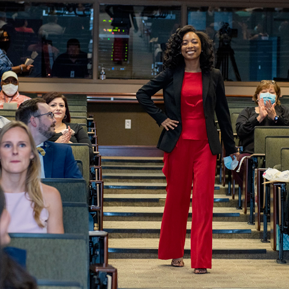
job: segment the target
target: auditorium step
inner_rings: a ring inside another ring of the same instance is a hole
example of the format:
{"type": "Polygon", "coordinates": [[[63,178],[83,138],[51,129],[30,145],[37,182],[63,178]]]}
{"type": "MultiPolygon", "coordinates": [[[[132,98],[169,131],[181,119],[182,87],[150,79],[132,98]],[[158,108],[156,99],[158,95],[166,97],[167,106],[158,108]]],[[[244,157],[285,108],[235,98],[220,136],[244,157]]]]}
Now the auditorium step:
{"type": "Polygon", "coordinates": [[[159,164],[137,164],[124,165],[118,164],[112,165],[108,165],[105,163],[102,165],[103,173],[135,173],[139,172],[150,173],[162,173],[163,163],[159,164]]]}
{"type": "MultiPolygon", "coordinates": [[[[213,239],[213,258],[240,259],[276,259],[277,253],[272,250],[269,243],[261,243],[260,240],[254,239],[213,239]]],[[[116,259],[158,259],[158,249],[159,239],[153,238],[140,239],[138,238],[124,238],[122,239],[109,239],[109,258],[116,259]]],[[[185,247],[184,258],[190,258],[190,238],[186,238],[185,247]]]]}
{"type": "MultiPolygon", "coordinates": [[[[161,223],[161,221],[104,221],[103,226],[105,231],[109,233],[110,238],[159,238],[161,223]]],[[[262,232],[256,231],[255,227],[244,222],[221,222],[213,221],[213,238],[231,238],[256,239],[261,238],[262,232]]],[[[187,236],[190,237],[190,230],[191,222],[187,222],[187,236]]]]}
{"type": "MultiPolygon", "coordinates": [[[[121,206],[115,207],[108,206],[104,208],[104,221],[161,221],[163,214],[163,207],[119,207],[121,206]]],[[[237,212],[235,208],[225,207],[215,207],[213,211],[213,220],[218,221],[231,221],[244,222],[248,219],[248,215],[244,215],[242,211],[237,212]]],[[[192,210],[190,207],[189,214],[189,220],[191,220],[192,214],[191,215],[192,210]]]]}
{"type": "Polygon", "coordinates": [[[145,165],[158,166],[163,164],[163,158],[161,157],[117,157],[113,156],[111,157],[107,156],[103,156],[102,159],[102,164],[103,166],[108,165],[122,165],[135,164],[133,165],[140,164],[145,165]]]}
{"type": "Polygon", "coordinates": [[[144,181],[149,183],[151,182],[166,183],[166,179],[165,175],[161,172],[157,172],[149,173],[145,172],[135,173],[103,173],[103,178],[105,183],[112,182],[140,182],[144,181]]]}
{"type": "MultiPolygon", "coordinates": [[[[125,194],[165,194],[166,192],[166,184],[164,183],[146,182],[108,182],[104,181],[104,184],[105,194],[116,194],[120,193],[125,194]]],[[[227,192],[228,188],[227,186],[222,187],[224,186],[215,185],[215,193],[217,192],[221,194],[225,194],[227,192]]]]}
{"type": "MultiPolygon", "coordinates": [[[[164,207],[166,196],[166,194],[106,194],[105,190],[104,201],[104,207],[111,206],[120,206],[124,207],[128,206],[133,207],[131,206],[144,207],[164,207]]],[[[214,199],[214,207],[237,207],[237,200],[233,200],[230,196],[221,195],[219,194],[215,194],[214,199]]],[[[192,202],[192,197],[191,200],[192,202]]]]}
{"type": "MultiPolygon", "coordinates": [[[[104,230],[109,233],[109,258],[118,259],[140,259],[157,258],[157,252],[161,223],[166,197],[166,179],[162,172],[163,163],[162,158],[150,157],[103,157],[102,162],[104,185],[104,230]]],[[[270,249],[270,244],[264,244],[260,242],[262,232],[256,231],[255,226],[247,225],[249,215],[244,215],[242,211],[236,209],[237,201],[226,195],[228,188],[218,185],[219,179],[217,174],[215,184],[213,218],[213,258],[262,259],[276,258],[276,253],[270,249]]],[[[189,244],[191,221],[191,207],[187,225],[187,237],[185,251],[185,258],[189,258],[189,244]]]]}

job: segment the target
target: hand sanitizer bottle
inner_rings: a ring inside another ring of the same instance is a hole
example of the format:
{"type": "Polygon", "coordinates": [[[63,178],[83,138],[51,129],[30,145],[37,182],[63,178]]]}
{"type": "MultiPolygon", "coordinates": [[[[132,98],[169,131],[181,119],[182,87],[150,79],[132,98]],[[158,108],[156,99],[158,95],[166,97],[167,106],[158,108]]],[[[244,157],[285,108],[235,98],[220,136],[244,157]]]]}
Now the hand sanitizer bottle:
{"type": "Polygon", "coordinates": [[[105,80],[106,78],[105,68],[103,66],[100,73],[100,78],[101,80],[105,80]]]}

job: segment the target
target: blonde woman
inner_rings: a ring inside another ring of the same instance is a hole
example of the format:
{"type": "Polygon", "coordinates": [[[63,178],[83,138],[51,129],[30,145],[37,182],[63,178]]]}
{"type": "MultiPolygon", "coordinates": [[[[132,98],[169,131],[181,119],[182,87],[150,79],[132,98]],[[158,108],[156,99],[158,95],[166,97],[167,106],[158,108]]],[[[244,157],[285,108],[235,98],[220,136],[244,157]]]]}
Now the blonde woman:
{"type": "Polygon", "coordinates": [[[40,161],[34,141],[28,128],[23,122],[13,121],[1,128],[0,137],[0,179],[1,185],[5,194],[7,209],[11,216],[11,220],[8,230],[9,233],[64,233],[63,225],[62,206],[62,202],[59,192],[54,188],[40,183],[40,161]]]}

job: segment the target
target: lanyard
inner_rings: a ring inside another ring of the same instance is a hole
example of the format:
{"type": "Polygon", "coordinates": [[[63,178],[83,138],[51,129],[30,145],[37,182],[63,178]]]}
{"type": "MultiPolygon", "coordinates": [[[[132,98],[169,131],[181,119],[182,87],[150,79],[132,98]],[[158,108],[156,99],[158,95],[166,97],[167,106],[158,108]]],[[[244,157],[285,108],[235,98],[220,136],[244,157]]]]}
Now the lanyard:
{"type": "MultiPolygon", "coordinates": [[[[6,96],[3,92],[4,98],[4,103],[7,103],[6,100],[6,96]]],[[[15,95],[13,96],[12,96],[10,100],[8,102],[9,104],[11,102],[15,95]]]]}
{"type": "MultiPolygon", "coordinates": [[[[9,104],[11,102],[14,96],[15,95],[13,95],[8,102],[9,104]]],[[[6,96],[3,92],[4,96],[4,102],[7,103],[6,100],[6,96]]]]}

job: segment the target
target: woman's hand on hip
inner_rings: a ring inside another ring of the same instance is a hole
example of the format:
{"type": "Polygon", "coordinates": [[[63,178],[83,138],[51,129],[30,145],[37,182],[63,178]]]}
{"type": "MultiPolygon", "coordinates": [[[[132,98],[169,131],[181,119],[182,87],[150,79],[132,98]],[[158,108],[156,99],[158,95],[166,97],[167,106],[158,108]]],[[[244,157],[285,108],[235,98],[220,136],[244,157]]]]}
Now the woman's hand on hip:
{"type": "Polygon", "coordinates": [[[166,120],[161,123],[161,127],[162,126],[168,131],[170,129],[174,130],[174,128],[178,126],[179,121],[170,119],[171,118],[167,118],[166,120]]]}

